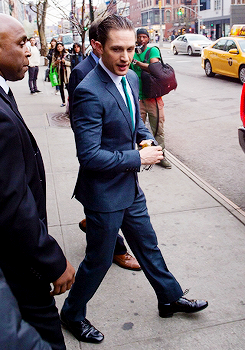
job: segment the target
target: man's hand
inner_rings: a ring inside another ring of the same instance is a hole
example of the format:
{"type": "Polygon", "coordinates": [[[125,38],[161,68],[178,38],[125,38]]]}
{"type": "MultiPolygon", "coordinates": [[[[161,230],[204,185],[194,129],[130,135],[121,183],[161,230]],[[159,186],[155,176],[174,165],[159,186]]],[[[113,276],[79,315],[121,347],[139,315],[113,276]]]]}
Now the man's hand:
{"type": "Polygon", "coordinates": [[[145,147],[143,148],[139,151],[142,165],[149,165],[159,163],[163,158],[162,146],[151,146],[149,147],[145,147]]]}
{"type": "Polygon", "coordinates": [[[66,269],[62,275],[54,282],[53,283],[54,288],[53,289],[50,293],[51,296],[58,295],[63,293],[70,289],[75,280],[75,270],[68,260],[67,261],[67,265],[66,269]]]}

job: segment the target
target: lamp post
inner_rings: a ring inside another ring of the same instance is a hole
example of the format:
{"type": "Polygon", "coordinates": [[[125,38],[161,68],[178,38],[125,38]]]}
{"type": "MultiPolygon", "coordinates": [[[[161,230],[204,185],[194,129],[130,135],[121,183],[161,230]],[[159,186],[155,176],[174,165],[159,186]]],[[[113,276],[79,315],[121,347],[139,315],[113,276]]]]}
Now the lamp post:
{"type": "Polygon", "coordinates": [[[159,43],[159,47],[163,47],[163,40],[162,25],[162,2],[163,1],[159,0],[159,28],[160,34],[159,43]]]}

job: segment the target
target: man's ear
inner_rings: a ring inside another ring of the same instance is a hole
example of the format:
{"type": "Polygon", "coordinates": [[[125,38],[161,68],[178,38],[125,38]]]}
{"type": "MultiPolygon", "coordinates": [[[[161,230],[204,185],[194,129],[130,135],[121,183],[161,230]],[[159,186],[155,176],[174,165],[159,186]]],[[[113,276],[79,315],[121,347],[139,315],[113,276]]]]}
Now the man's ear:
{"type": "Polygon", "coordinates": [[[103,53],[103,48],[102,44],[98,41],[94,41],[93,45],[91,40],[91,42],[92,48],[94,44],[95,48],[100,55],[104,54],[103,53]]]}

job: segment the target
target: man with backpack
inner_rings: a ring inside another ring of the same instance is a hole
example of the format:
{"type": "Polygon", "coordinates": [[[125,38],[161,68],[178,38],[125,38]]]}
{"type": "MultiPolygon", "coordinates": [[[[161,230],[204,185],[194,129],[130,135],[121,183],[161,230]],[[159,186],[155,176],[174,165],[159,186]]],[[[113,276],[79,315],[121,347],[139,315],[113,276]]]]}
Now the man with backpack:
{"type": "Polygon", "coordinates": [[[156,47],[151,48],[147,46],[149,42],[149,35],[146,29],[142,28],[137,30],[137,41],[136,48],[133,61],[130,68],[135,71],[139,78],[139,99],[140,111],[141,117],[145,123],[147,115],[148,114],[150,125],[154,136],[158,143],[162,147],[164,158],[158,164],[164,168],[171,169],[171,165],[166,158],[164,152],[165,147],[164,138],[164,105],[162,97],[150,98],[146,98],[142,90],[142,81],[141,76],[142,70],[149,71],[149,64],[151,63],[158,62],[161,58],[159,49],[156,47]],[[148,53],[146,52],[151,51],[148,53]]]}

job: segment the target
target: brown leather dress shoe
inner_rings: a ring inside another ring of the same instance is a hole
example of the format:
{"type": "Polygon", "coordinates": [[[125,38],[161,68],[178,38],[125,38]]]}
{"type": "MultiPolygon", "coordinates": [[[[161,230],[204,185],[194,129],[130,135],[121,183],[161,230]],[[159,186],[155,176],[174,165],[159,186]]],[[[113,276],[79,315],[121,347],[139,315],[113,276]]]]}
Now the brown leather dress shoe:
{"type": "MultiPolygon", "coordinates": [[[[114,255],[113,262],[119,266],[123,268],[136,271],[140,271],[141,269],[141,268],[137,260],[132,256],[128,253],[121,255],[114,255]]],[[[86,219],[84,219],[80,222],[79,223],[79,227],[82,231],[86,233],[86,219]]]]}
{"type": "Polygon", "coordinates": [[[84,219],[80,222],[79,223],[79,227],[82,231],[86,233],[86,219],[84,219]]]}
{"type": "Polygon", "coordinates": [[[114,263],[123,268],[126,269],[137,271],[140,271],[141,269],[141,268],[137,260],[132,256],[128,253],[126,251],[126,254],[120,255],[114,255],[113,260],[114,263]]]}

